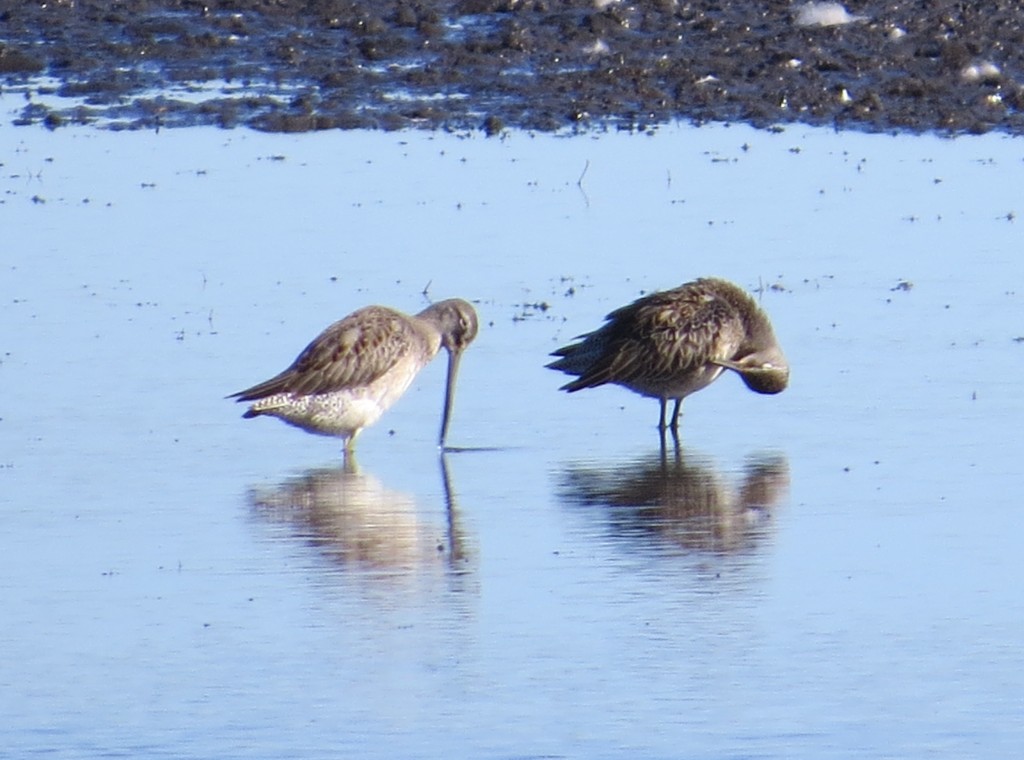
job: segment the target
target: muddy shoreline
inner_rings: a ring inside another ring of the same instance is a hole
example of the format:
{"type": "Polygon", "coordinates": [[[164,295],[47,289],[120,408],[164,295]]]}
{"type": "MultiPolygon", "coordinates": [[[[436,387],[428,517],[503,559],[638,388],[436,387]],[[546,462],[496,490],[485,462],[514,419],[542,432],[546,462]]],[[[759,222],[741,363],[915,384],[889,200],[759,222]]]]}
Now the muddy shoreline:
{"type": "Polygon", "coordinates": [[[120,129],[207,125],[287,132],[353,128],[479,130],[495,135],[508,128],[544,131],[603,128],[649,130],[669,121],[742,122],[764,127],[798,123],[871,131],[971,133],[1024,131],[1024,8],[1009,2],[970,4],[943,0],[845,3],[849,21],[827,25],[798,23],[801,6],[785,2],[611,2],[607,0],[346,0],[198,2],[194,0],[56,0],[29,3],[0,1],[0,96],[17,105],[12,122],[56,127],[81,123],[120,129]]]}

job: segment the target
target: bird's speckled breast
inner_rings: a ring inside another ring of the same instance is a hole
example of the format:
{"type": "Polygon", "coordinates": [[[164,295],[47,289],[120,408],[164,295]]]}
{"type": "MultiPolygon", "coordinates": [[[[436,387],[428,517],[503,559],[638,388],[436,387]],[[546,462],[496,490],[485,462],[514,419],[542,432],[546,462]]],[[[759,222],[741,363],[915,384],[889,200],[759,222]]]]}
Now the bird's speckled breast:
{"type": "Polygon", "coordinates": [[[411,355],[402,358],[386,373],[367,385],[322,394],[300,395],[284,393],[261,399],[252,406],[255,411],[273,416],[311,433],[346,438],[354,437],[361,429],[377,422],[386,410],[404,394],[423,365],[423,358],[411,355]]]}

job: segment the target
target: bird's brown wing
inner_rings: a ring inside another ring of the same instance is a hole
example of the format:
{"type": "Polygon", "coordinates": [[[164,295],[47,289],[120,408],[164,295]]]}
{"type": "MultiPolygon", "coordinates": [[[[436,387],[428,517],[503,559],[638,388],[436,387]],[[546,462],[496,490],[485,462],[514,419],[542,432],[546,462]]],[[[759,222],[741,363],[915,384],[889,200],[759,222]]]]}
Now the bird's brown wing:
{"type": "Polygon", "coordinates": [[[368,384],[385,373],[404,355],[418,348],[423,339],[410,324],[409,318],[396,311],[382,307],[372,306],[359,310],[328,327],[303,350],[290,367],[271,379],[230,396],[242,401],[251,401],[279,393],[292,393],[300,395],[322,394],[368,384]]]}
{"type": "Polygon", "coordinates": [[[605,325],[578,344],[580,352],[588,354],[589,364],[576,380],[566,386],[566,390],[577,390],[609,383],[630,384],[674,377],[707,363],[716,357],[724,342],[743,330],[735,310],[727,301],[701,289],[681,288],[647,296],[609,314],[605,325]]]}

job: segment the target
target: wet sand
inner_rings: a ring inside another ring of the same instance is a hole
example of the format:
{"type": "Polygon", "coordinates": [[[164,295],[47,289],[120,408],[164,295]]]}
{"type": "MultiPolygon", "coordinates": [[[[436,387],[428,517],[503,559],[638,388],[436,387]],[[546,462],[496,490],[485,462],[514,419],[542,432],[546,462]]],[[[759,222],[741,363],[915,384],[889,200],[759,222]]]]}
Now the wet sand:
{"type": "Polygon", "coordinates": [[[18,124],[92,123],[124,129],[198,125],[245,126],[277,133],[351,128],[481,130],[494,135],[508,128],[548,131],[601,128],[648,130],[673,120],[741,122],[767,128],[794,122],[874,131],[980,133],[996,130],[1016,134],[1024,130],[1024,11],[1014,2],[968,4],[946,0],[849,3],[823,18],[847,24],[798,24],[802,6],[783,2],[612,2],[605,0],[346,0],[198,2],[194,0],[57,0],[46,3],[0,2],[0,94],[23,93],[26,102],[13,119],[18,124]]]}

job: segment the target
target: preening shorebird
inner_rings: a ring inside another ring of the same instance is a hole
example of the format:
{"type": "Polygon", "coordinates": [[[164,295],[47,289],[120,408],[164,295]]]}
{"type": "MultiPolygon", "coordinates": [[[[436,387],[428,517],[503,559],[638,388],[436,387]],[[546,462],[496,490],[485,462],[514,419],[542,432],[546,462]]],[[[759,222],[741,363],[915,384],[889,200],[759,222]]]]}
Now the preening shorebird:
{"type": "Polygon", "coordinates": [[[560,388],[572,392],[610,383],[620,385],[647,397],[660,399],[660,429],[677,431],[683,398],[709,385],[726,369],[736,371],[751,390],[764,394],[777,394],[788,386],[789,367],[766,315],[746,291],[727,281],[713,278],[702,278],[673,289],[647,295],[607,315],[605,325],[552,353],[560,358],[546,366],[578,377],[560,388]],[[669,399],[676,401],[670,423],[666,426],[666,408],[669,399]]]}
{"type": "Polygon", "coordinates": [[[355,438],[363,428],[374,424],[391,405],[404,394],[419,371],[431,361],[442,347],[448,351],[449,360],[439,445],[444,446],[450,421],[456,377],[462,352],[478,334],[478,319],[473,306],[460,298],[437,302],[413,317],[383,306],[369,306],[358,310],[328,327],[307,346],[287,369],[269,380],[229,396],[240,402],[254,402],[242,417],[273,416],[311,433],[344,438],[346,453],[353,450],[355,438]]]}

